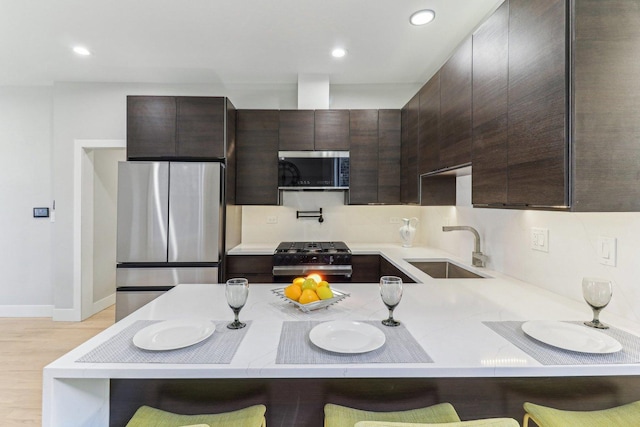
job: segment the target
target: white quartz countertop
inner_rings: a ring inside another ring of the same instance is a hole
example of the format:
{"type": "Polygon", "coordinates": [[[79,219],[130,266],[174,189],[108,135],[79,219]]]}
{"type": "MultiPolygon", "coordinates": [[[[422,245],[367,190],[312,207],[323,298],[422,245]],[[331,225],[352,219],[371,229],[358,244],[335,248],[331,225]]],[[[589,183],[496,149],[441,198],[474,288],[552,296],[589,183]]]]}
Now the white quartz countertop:
{"type": "MultiPolygon", "coordinates": [[[[382,255],[421,283],[405,284],[404,295],[393,316],[402,322],[434,362],[410,364],[396,363],[287,365],[275,363],[283,321],[380,320],[386,317],[387,310],[380,300],[377,284],[333,283],[332,287],[351,294],[348,298],[326,309],[305,313],[271,293],[278,284],[251,284],[248,302],[241,312],[241,320],[250,320],[251,324],[231,364],[195,364],[77,363],[77,359],[118,333],[137,320],[150,319],[164,320],[195,316],[218,320],[232,320],[232,313],[225,301],[223,285],[180,285],[62,357],[45,368],[45,376],[72,378],[281,378],[314,377],[321,378],[354,377],[484,377],[640,375],[640,364],[608,364],[548,366],[542,364],[484,325],[482,321],[515,320],[590,320],[591,312],[587,305],[488,270],[477,269],[489,277],[481,279],[433,279],[408,264],[405,259],[447,258],[464,265],[464,260],[455,259],[442,252],[426,248],[404,248],[392,245],[348,244],[355,254],[373,253],[382,255]]],[[[600,318],[605,322],[637,335],[640,331],[640,325],[607,314],[605,309],[600,318]]],[[[229,252],[233,254],[271,254],[276,245],[242,245],[229,252]]]]}

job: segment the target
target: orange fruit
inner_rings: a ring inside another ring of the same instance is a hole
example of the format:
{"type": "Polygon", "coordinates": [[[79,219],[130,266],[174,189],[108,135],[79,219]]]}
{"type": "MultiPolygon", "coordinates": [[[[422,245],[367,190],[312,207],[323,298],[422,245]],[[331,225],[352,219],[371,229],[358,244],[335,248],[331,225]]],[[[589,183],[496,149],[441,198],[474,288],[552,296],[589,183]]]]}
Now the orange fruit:
{"type": "Polygon", "coordinates": [[[297,301],[299,300],[302,293],[301,289],[298,285],[294,284],[287,286],[284,290],[284,295],[288,298],[292,300],[297,301]]]}
{"type": "Polygon", "coordinates": [[[293,281],[292,283],[301,286],[305,279],[304,277],[296,277],[293,281]]]}
{"type": "Polygon", "coordinates": [[[319,298],[315,291],[311,289],[307,289],[303,290],[298,302],[302,304],[306,304],[314,302],[319,300],[319,298]]]}

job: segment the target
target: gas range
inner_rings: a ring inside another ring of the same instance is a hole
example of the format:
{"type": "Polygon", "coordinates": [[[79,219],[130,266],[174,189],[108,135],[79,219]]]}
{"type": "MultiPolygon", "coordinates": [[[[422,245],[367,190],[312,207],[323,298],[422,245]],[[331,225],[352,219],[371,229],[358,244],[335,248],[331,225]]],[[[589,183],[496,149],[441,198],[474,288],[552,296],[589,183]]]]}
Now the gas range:
{"type": "Polygon", "coordinates": [[[309,274],[315,272],[320,274],[325,277],[329,276],[335,280],[337,278],[344,280],[350,278],[352,273],[351,256],[351,251],[344,242],[281,242],[274,252],[273,261],[273,276],[299,276],[309,274]]]}

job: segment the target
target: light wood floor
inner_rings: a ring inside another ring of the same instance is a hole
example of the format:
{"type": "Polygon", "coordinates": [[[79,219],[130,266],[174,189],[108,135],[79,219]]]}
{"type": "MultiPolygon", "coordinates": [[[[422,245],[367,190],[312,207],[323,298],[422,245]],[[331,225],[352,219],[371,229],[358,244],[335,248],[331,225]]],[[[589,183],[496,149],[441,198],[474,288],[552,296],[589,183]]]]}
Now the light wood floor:
{"type": "Polygon", "coordinates": [[[55,322],[47,318],[0,318],[0,427],[10,427],[41,426],[42,388],[42,369],[48,364],[80,344],[113,324],[115,317],[115,308],[112,306],[82,322],[55,322]]]}

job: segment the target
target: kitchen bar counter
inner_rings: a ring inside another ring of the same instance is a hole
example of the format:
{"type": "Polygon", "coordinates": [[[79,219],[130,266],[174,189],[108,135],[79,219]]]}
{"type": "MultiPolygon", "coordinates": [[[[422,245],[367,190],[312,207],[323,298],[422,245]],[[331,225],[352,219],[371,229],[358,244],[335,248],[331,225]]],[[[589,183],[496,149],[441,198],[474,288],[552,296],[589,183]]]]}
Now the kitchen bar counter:
{"type": "MultiPolygon", "coordinates": [[[[450,258],[444,253],[423,248],[411,248],[350,245],[354,253],[379,253],[422,283],[406,284],[403,298],[395,312],[395,318],[401,321],[432,359],[434,363],[275,364],[283,321],[379,320],[386,317],[387,311],[380,299],[377,284],[331,284],[336,288],[351,295],[330,308],[308,313],[303,313],[271,292],[277,284],[252,284],[247,303],[239,318],[252,323],[230,364],[100,363],[77,363],[77,359],[139,320],[163,320],[195,316],[218,320],[232,320],[232,314],[225,301],[223,285],[180,285],[44,368],[43,401],[43,426],[109,426],[110,380],[115,379],[222,379],[253,380],[350,378],[429,379],[446,378],[451,379],[561,377],[634,377],[640,375],[640,364],[543,365],[482,323],[487,321],[547,319],[552,320],[589,320],[591,313],[588,306],[491,271],[483,271],[490,278],[476,279],[432,279],[405,262],[404,258],[450,258]]],[[[604,322],[636,335],[640,329],[639,325],[607,315],[606,308],[601,317],[604,322]]],[[[259,248],[242,247],[232,252],[259,254],[259,248]]]]}

